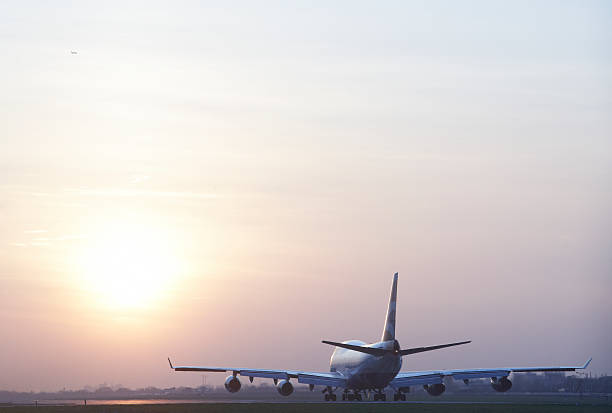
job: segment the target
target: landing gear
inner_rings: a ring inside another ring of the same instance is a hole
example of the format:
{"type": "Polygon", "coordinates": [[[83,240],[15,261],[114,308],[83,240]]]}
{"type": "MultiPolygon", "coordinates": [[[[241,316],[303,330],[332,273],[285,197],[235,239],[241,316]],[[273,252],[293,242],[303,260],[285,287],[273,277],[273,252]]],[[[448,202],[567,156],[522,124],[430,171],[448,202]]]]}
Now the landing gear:
{"type": "Polygon", "coordinates": [[[354,390],[353,394],[347,389],[345,389],[342,395],[342,401],[362,401],[363,399],[362,395],[359,390],[354,390]]]}
{"type": "Polygon", "coordinates": [[[374,401],[386,401],[386,394],[379,390],[378,392],[374,394],[374,401]]]}
{"type": "Polygon", "coordinates": [[[406,401],[406,396],[405,394],[401,392],[398,392],[393,395],[394,401],[406,401]]]}
{"type": "Polygon", "coordinates": [[[333,394],[325,394],[325,401],[336,401],[337,399],[336,395],[332,393],[333,394]]]}
{"type": "Polygon", "coordinates": [[[332,389],[330,385],[321,391],[326,394],[325,395],[324,397],[325,401],[336,401],[337,399],[336,395],[334,394],[332,389]]]}

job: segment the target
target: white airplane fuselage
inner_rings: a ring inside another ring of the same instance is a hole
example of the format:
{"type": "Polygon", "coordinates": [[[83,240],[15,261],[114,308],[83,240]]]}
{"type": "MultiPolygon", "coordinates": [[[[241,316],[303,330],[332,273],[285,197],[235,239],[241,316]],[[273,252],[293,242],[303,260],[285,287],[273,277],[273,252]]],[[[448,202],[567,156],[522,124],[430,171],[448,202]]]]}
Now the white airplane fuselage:
{"type": "MultiPolygon", "coordinates": [[[[343,348],[336,347],[331,357],[330,364],[330,371],[342,374],[347,380],[348,387],[354,389],[377,389],[384,388],[393,380],[400,370],[402,365],[402,357],[398,354],[389,353],[382,356],[375,356],[343,348]]],[[[396,341],[384,341],[371,344],[367,344],[359,340],[349,340],[342,343],[374,348],[381,348],[391,350],[400,346],[396,341]]]]}

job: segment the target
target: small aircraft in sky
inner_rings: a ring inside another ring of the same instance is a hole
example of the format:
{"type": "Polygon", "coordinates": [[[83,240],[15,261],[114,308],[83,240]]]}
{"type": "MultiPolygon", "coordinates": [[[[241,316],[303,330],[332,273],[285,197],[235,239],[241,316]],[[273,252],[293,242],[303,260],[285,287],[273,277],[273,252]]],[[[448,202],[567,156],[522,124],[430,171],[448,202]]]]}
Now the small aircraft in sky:
{"type": "Polygon", "coordinates": [[[432,346],[402,349],[395,336],[397,289],[398,273],[394,273],[389,303],[382,336],[379,342],[368,344],[358,340],[338,342],[323,340],[322,342],[336,347],[331,357],[329,372],[310,372],[306,371],[200,366],[174,366],[168,357],[169,366],[176,371],[231,372],[225,382],[225,388],[231,393],[238,392],[242,386],[238,376],[248,377],[251,383],[255,377],[273,379],[278,392],[284,396],[289,396],[294,389],[291,379],[295,379],[297,383],[308,384],[312,392],[315,385],[322,386],[326,401],[337,401],[336,391],[342,388],[342,400],[359,401],[373,393],[373,401],[386,401],[386,395],[384,391],[387,387],[394,389],[394,401],[406,400],[406,393],[411,386],[422,386],[431,396],[438,396],[445,392],[444,378],[451,377],[455,380],[461,380],[467,385],[471,379],[490,379],[493,390],[506,393],[513,385],[508,377],[511,373],[532,372],[555,372],[574,371],[587,368],[592,359],[580,366],[518,367],[477,369],[420,371],[400,372],[403,356],[466,344],[471,341],[464,341],[432,346]]]}

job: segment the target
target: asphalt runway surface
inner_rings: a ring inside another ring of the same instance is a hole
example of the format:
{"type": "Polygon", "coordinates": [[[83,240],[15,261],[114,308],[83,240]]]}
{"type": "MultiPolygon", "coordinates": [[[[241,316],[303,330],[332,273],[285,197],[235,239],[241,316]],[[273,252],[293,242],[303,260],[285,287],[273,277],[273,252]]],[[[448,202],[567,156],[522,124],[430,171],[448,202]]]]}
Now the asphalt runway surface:
{"type": "Polygon", "coordinates": [[[293,412],[297,413],[316,412],[328,412],[375,413],[412,411],[422,413],[508,413],[513,412],[536,413],[607,413],[612,412],[612,405],[589,405],[553,404],[527,404],[504,402],[495,404],[481,401],[471,402],[467,401],[457,402],[430,401],[392,402],[354,402],[337,403],[315,402],[279,402],[273,403],[258,401],[252,402],[244,400],[239,403],[217,403],[210,401],[203,403],[196,403],[124,404],[52,405],[16,405],[0,407],[0,411],[16,413],[73,413],[87,411],[91,413],[260,413],[270,413],[293,412]]]}

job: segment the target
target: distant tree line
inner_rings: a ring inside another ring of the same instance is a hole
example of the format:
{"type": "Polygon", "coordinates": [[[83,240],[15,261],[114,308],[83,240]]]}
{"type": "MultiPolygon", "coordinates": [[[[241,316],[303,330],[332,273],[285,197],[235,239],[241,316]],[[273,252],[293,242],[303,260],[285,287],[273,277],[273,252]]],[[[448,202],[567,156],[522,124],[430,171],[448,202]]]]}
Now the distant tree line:
{"type": "MultiPolygon", "coordinates": [[[[583,375],[579,376],[575,375],[567,376],[563,373],[546,373],[542,374],[528,373],[521,373],[510,377],[513,384],[510,392],[541,393],[595,393],[612,394],[612,376],[606,376],[592,377],[583,375]]],[[[459,381],[451,380],[445,383],[449,392],[460,393],[464,392],[469,393],[482,393],[487,392],[490,388],[490,383],[486,380],[479,380],[470,382],[467,386],[459,381]]]]}

